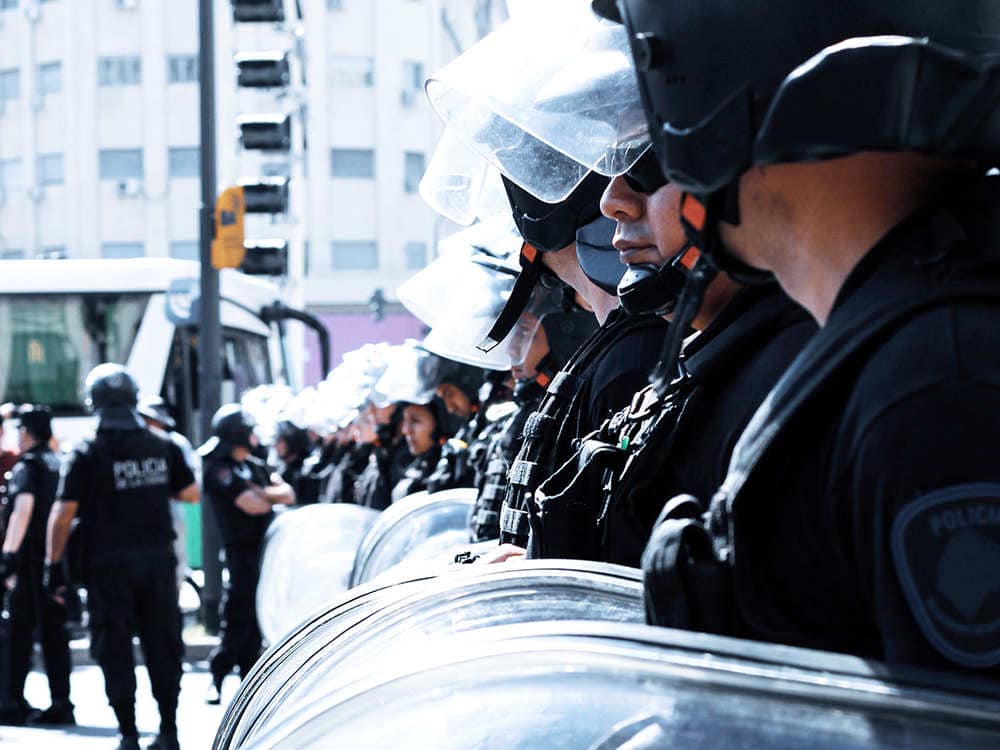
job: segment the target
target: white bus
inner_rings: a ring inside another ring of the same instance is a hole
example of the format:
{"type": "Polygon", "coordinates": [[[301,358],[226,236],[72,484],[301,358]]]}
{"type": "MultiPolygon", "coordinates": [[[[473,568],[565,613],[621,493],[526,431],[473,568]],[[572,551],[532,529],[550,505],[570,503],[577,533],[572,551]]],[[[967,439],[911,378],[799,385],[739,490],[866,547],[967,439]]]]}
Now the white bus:
{"type": "MultiPolygon", "coordinates": [[[[181,430],[193,438],[197,411],[198,329],[178,326],[167,312],[168,304],[181,311],[189,301],[176,287],[198,291],[199,264],[192,261],[144,258],[124,260],[41,260],[0,262],[0,402],[48,404],[54,411],[56,436],[64,446],[94,431],[94,422],[84,408],[83,381],[92,367],[106,360],[126,364],[137,379],[143,395],[162,395],[170,405],[181,430]]],[[[259,385],[292,380],[283,338],[284,324],[276,319],[275,310],[284,310],[284,316],[307,321],[311,316],[282,307],[279,286],[232,270],[220,273],[223,350],[223,403],[237,399],[244,391],[259,385]]]]}

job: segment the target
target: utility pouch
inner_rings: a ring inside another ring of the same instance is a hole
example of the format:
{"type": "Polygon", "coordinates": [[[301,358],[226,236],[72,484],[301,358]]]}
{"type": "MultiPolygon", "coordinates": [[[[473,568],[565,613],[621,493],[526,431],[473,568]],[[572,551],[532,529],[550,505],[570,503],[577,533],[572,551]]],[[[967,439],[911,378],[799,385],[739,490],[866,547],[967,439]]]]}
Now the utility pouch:
{"type": "Polygon", "coordinates": [[[678,496],[667,504],[642,557],[647,615],[647,621],[654,625],[687,629],[719,634],[733,634],[734,597],[731,570],[716,554],[712,535],[701,521],[701,505],[692,496],[678,496]]]}
{"type": "Polygon", "coordinates": [[[586,439],[582,444],[579,452],[568,460],[559,470],[540,485],[535,495],[539,513],[538,534],[533,530],[528,557],[560,558],[600,560],[606,505],[606,486],[610,474],[616,475],[623,467],[626,453],[621,449],[597,439],[586,439]]]}

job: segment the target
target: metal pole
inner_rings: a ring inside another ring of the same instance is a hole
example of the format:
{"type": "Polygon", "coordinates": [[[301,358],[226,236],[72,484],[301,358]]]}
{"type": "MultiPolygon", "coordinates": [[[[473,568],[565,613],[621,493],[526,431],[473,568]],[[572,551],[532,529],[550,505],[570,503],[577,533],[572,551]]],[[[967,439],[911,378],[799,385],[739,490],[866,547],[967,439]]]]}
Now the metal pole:
{"type": "MultiPolygon", "coordinates": [[[[220,405],[222,372],[221,355],[222,342],[219,305],[220,296],[218,271],[211,265],[211,245],[214,234],[214,211],[217,187],[215,121],[214,14],[214,0],[199,0],[200,149],[201,175],[200,242],[201,275],[200,284],[199,379],[200,436],[204,440],[211,433],[211,418],[220,405]]],[[[219,535],[214,516],[207,500],[202,503],[202,546],[205,581],[202,593],[202,616],[207,632],[214,634],[219,630],[219,605],[221,598],[221,567],[219,561],[219,535]]]]}

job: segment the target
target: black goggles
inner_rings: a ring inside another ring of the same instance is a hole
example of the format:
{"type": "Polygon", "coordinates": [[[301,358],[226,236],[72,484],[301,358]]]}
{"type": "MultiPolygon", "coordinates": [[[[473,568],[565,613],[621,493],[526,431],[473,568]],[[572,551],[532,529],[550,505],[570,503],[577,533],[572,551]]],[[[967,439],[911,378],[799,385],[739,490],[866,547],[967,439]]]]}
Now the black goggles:
{"type": "Polygon", "coordinates": [[[626,182],[633,191],[643,194],[652,194],[669,182],[660,166],[654,150],[651,146],[643,154],[635,164],[623,175],[626,182]]]}

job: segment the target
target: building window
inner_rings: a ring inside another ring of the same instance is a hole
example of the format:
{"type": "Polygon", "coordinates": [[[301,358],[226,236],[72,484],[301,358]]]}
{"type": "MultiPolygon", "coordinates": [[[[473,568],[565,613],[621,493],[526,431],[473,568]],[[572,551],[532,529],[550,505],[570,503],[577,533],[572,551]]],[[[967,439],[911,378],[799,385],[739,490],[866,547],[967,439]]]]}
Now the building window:
{"type": "Polygon", "coordinates": [[[373,241],[333,241],[332,246],[332,268],[343,270],[369,270],[378,268],[378,260],[377,243],[373,241]]]}
{"type": "Polygon", "coordinates": [[[39,65],[38,72],[38,93],[41,95],[53,94],[61,92],[62,88],[62,66],[61,62],[53,62],[39,65]]]}
{"type": "Polygon", "coordinates": [[[20,159],[7,159],[5,160],[0,160],[0,189],[6,190],[23,186],[22,164],[20,159]]]}
{"type": "Polygon", "coordinates": [[[98,58],[98,86],[116,86],[137,85],[141,84],[141,58],[137,56],[116,56],[98,58]]]}
{"type": "Polygon", "coordinates": [[[196,147],[180,147],[178,148],[170,148],[168,152],[168,169],[170,178],[187,178],[200,176],[200,149],[196,147]]]}
{"type": "Polygon", "coordinates": [[[416,61],[403,61],[403,84],[404,90],[419,92],[424,89],[425,80],[424,67],[422,62],[416,61]]]}
{"type": "Polygon", "coordinates": [[[418,190],[420,181],[425,171],[425,155],[421,152],[406,152],[404,156],[405,165],[404,186],[404,191],[408,193],[414,193],[418,190]]]}
{"type": "Polygon", "coordinates": [[[337,178],[374,179],[374,151],[370,149],[331,149],[331,176],[337,178]]]}
{"type": "Polygon", "coordinates": [[[169,248],[169,253],[172,258],[184,260],[198,260],[200,256],[200,247],[198,241],[175,241],[170,243],[169,248]]]}
{"type": "Polygon", "coordinates": [[[168,57],[168,83],[194,83],[198,82],[198,57],[194,55],[172,55],[168,57]]]}
{"type": "Polygon", "coordinates": [[[142,242],[132,243],[110,242],[101,244],[101,254],[103,258],[114,259],[144,257],[144,246],[142,242]]]}
{"type": "Polygon", "coordinates": [[[0,0],[0,10],[16,9],[18,5],[17,0],[0,0]]]}
{"type": "Polygon", "coordinates": [[[337,11],[342,10],[345,6],[345,0],[327,0],[327,9],[333,11],[337,11]]]}
{"type": "Polygon", "coordinates": [[[427,247],[426,243],[420,242],[408,242],[404,248],[405,259],[407,269],[412,270],[417,270],[421,269],[426,265],[427,259],[427,247]]]}
{"type": "Polygon", "coordinates": [[[39,155],[37,163],[37,183],[40,185],[56,185],[63,184],[64,180],[64,159],[62,154],[51,154],[39,155]]]}
{"type": "Polygon", "coordinates": [[[140,179],[144,176],[143,163],[143,157],[141,149],[108,149],[99,151],[99,173],[101,179],[140,179]]]}
{"type": "Polygon", "coordinates": [[[20,77],[18,69],[4,70],[0,72],[0,101],[17,99],[20,95],[20,77]]]}
{"type": "Polygon", "coordinates": [[[346,87],[372,87],[374,83],[374,64],[372,58],[368,57],[346,56],[335,56],[331,59],[330,74],[331,85],[346,87]]]}
{"type": "Polygon", "coordinates": [[[18,249],[8,248],[0,250],[0,260],[16,260],[25,258],[25,253],[23,249],[18,249]]]}

